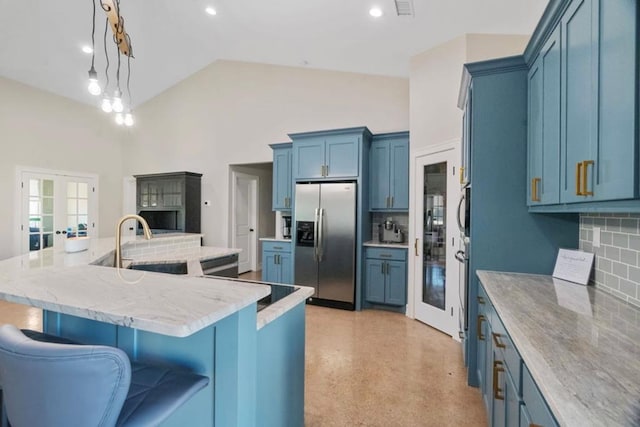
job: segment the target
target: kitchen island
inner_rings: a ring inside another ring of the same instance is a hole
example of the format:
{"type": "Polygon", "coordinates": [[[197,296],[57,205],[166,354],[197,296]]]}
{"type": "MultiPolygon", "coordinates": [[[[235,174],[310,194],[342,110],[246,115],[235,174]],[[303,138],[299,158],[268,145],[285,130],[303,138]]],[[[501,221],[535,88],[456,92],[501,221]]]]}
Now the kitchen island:
{"type": "MultiPolygon", "coordinates": [[[[478,271],[477,275],[490,301],[483,302],[493,306],[522,361],[523,371],[528,370],[560,426],[624,426],[637,425],[640,421],[640,320],[640,309],[592,286],[584,286],[541,275],[478,271]]],[[[486,322],[492,322],[488,314],[486,322]]],[[[525,381],[523,372],[521,385],[525,381]]]]}
{"type": "MultiPolygon", "coordinates": [[[[116,346],[124,350],[132,360],[179,365],[210,378],[210,384],[182,407],[167,421],[166,426],[239,426],[274,425],[285,419],[289,425],[303,425],[304,414],[304,302],[311,290],[302,287],[258,314],[256,302],[270,294],[270,287],[258,283],[199,277],[195,274],[175,275],[107,267],[115,243],[115,239],[94,239],[86,252],[66,253],[53,248],[0,261],[0,299],[43,309],[43,328],[45,332],[87,343],[116,346]],[[262,358],[274,365],[271,370],[265,369],[262,358]]],[[[190,236],[166,236],[147,241],[133,240],[123,245],[123,256],[135,262],[152,259],[183,260],[194,266],[194,256],[212,257],[229,249],[195,248],[189,242],[190,236]]]]}

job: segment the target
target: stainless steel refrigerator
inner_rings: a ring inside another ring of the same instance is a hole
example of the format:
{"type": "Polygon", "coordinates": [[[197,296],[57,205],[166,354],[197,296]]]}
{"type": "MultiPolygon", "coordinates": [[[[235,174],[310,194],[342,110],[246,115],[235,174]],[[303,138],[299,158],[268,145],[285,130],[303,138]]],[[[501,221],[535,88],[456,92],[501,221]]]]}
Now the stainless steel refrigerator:
{"type": "Polygon", "coordinates": [[[295,195],[295,224],[296,228],[295,245],[295,284],[315,288],[315,293],[310,302],[339,308],[354,309],[355,295],[356,190],[356,182],[344,183],[319,183],[297,184],[295,195]]]}

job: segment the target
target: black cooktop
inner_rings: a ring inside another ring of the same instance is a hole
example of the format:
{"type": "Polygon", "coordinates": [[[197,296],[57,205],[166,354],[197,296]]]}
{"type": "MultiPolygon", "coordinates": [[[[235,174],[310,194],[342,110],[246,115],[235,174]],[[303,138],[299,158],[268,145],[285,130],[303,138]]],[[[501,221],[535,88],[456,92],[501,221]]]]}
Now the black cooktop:
{"type": "Polygon", "coordinates": [[[257,310],[258,312],[262,310],[270,305],[283,298],[298,290],[297,287],[273,284],[259,283],[262,285],[271,287],[271,294],[257,301],[257,310]]]}

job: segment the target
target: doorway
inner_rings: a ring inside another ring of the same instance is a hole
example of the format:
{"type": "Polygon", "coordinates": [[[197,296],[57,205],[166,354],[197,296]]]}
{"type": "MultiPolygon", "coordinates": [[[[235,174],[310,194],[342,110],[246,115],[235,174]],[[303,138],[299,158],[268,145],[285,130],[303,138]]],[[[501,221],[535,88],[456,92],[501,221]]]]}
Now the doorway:
{"type": "Polygon", "coordinates": [[[63,245],[66,238],[92,236],[97,233],[97,201],[98,197],[97,188],[97,176],[89,174],[79,174],[55,171],[18,168],[18,181],[21,203],[19,222],[19,253],[26,253],[63,245]]]}
{"type": "Polygon", "coordinates": [[[259,177],[235,171],[232,171],[232,180],[233,184],[232,199],[232,247],[241,249],[238,262],[238,270],[239,274],[257,270],[257,246],[258,226],[257,221],[259,177]]]}
{"type": "Polygon", "coordinates": [[[413,268],[413,292],[414,314],[416,319],[456,338],[459,313],[458,265],[455,258],[459,237],[455,232],[456,199],[458,199],[459,187],[455,178],[458,162],[456,148],[450,148],[415,157],[414,177],[415,205],[412,221],[415,238],[413,268]]]}

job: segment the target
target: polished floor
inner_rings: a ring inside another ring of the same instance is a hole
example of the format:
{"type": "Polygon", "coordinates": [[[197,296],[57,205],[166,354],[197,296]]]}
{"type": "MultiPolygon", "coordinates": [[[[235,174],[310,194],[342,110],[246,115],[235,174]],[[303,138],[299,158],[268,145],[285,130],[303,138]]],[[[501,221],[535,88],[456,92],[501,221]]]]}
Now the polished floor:
{"type": "Polygon", "coordinates": [[[478,389],[467,386],[460,345],[449,337],[401,314],[374,310],[351,312],[307,305],[307,320],[305,420],[306,427],[343,426],[407,426],[486,426],[486,416],[478,389]]]}
{"type": "MultiPolygon", "coordinates": [[[[387,427],[440,426],[483,426],[486,418],[479,391],[466,385],[466,373],[462,360],[460,345],[449,337],[431,328],[400,314],[376,310],[353,312],[307,305],[306,328],[307,332],[305,402],[305,423],[306,427],[357,426],[387,427]]],[[[42,322],[40,310],[0,301],[0,323],[11,323],[20,327],[40,330],[42,322]]],[[[248,275],[242,278],[259,278],[258,273],[252,277],[248,275]]]]}

